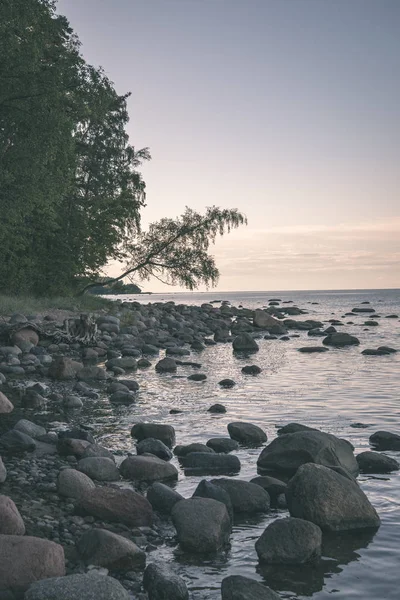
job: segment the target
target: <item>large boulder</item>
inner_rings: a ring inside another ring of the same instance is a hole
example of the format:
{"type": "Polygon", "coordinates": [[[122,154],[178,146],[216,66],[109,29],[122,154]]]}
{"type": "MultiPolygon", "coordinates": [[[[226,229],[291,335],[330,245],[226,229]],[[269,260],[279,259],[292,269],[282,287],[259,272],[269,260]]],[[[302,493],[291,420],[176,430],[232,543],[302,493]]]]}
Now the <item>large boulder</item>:
{"type": "Polygon", "coordinates": [[[168,565],[151,563],[145,569],[143,581],[143,585],[148,595],[149,600],[189,600],[189,595],[187,587],[183,579],[173,572],[168,565]]]}
{"type": "Polygon", "coordinates": [[[184,499],[180,494],[168,486],[160,482],[155,482],[147,489],[147,498],[155,511],[165,514],[170,514],[176,503],[184,499]]]}
{"type": "Polygon", "coordinates": [[[259,350],[259,346],[253,337],[249,333],[243,332],[234,338],[232,344],[234,350],[240,352],[242,351],[247,352],[255,352],[259,350]]]}
{"type": "Polygon", "coordinates": [[[5,394],[0,391],[0,414],[7,414],[12,412],[14,408],[13,404],[8,399],[5,394]]]}
{"type": "Polygon", "coordinates": [[[322,344],[335,347],[342,347],[354,345],[359,345],[360,343],[359,339],[347,333],[343,332],[336,332],[328,335],[327,337],[323,339],[322,344]]]}
{"type": "Polygon", "coordinates": [[[300,466],[293,478],[289,481],[286,495],[291,516],[310,521],[319,526],[322,530],[331,531],[338,531],[355,530],[367,528],[378,528],[381,520],[365,494],[355,481],[321,465],[308,463],[300,466]]]}
{"type": "Polygon", "coordinates": [[[86,514],[105,520],[122,523],[132,527],[147,526],[152,525],[153,517],[153,513],[152,508],[148,500],[141,495],[129,489],[118,489],[103,487],[89,490],[80,498],[77,507],[79,512],[86,514]]]}
{"type": "Polygon", "coordinates": [[[240,471],[241,465],[239,458],[235,455],[226,454],[211,452],[194,452],[180,458],[185,471],[192,473],[211,474],[223,474],[236,473],[240,471]]]}
{"type": "Polygon", "coordinates": [[[222,600],[280,600],[280,596],[273,591],[273,590],[253,579],[238,575],[232,575],[222,579],[221,592],[222,600]]]}
{"type": "Polygon", "coordinates": [[[400,450],[400,435],[391,432],[385,431],[378,431],[370,436],[369,440],[371,445],[377,450],[400,450]]]}
{"type": "Polygon", "coordinates": [[[280,322],[266,311],[261,309],[256,309],[253,314],[253,326],[264,329],[269,329],[278,325],[280,325],[280,322]]]}
{"type": "Polygon", "coordinates": [[[312,522],[301,519],[289,517],[290,518],[278,519],[268,525],[264,532],[257,541],[255,545],[256,550],[260,563],[288,565],[296,565],[318,561],[321,555],[322,530],[312,522]]]}
{"type": "Polygon", "coordinates": [[[172,519],[177,531],[178,540],[183,549],[197,553],[203,553],[214,552],[218,550],[228,543],[231,530],[231,521],[227,510],[225,504],[213,499],[196,497],[178,502],[174,507],[172,511],[172,519]]]}
{"type": "Polygon", "coordinates": [[[0,535],[0,590],[10,588],[16,590],[25,590],[31,583],[43,579],[65,575],[65,562],[64,551],[61,545],[45,539],[34,537],[15,535],[0,535]]]}
{"type": "Polygon", "coordinates": [[[262,472],[277,473],[290,476],[295,474],[300,465],[307,463],[321,464],[330,467],[342,467],[354,476],[358,475],[359,469],[350,443],[333,435],[318,431],[298,431],[300,432],[281,435],[264,448],[259,457],[257,463],[258,467],[262,472]]]}
{"type": "Polygon", "coordinates": [[[12,499],[4,495],[0,495],[0,534],[15,535],[24,535],[25,531],[25,526],[22,518],[15,504],[12,499]]]}
{"type": "Polygon", "coordinates": [[[270,495],[261,486],[238,479],[221,478],[211,480],[211,483],[224,489],[228,494],[230,498],[234,512],[243,513],[263,513],[268,511],[270,507],[270,495]]]}
{"type": "Polygon", "coordinates": [[[87,574],[75,574],[62,577],[54,577],[40,581],[31,585],[25,595],[23,600],[73,600],[77,599],[88,600],[130,600],[131,596],[120,583],[119,581],[111,577],[94,573],[87,574]]]}
{"type": "Polygon", "coordinates": [[[365,451],[356,456],[356,459],[361,473],[389,473],[393,471],[399,470],[400,466],[397,460],[382,453],[369,451],[365,451]]]}
{"type": "Polygon", "coordinates": [[[66,468],[60,471],[57,481],[57,490],[59,495],[71,498],[79,499],[89,491],[95,488],[94,482],[85,474],[75,469],[66,468]]]}
{"type": "Polygon", "coordinates": [[[139,456],[129,456],[120,464],[120,472],[123,477],[130,480],[150,482],[175,479],[178,479],[178,471],[174,465],[155,456],[147,456],[141,455],[139,456]]]}
{"type": "Polygon", "coordinates": [[[259,427],[251,423],[243,422],[233,422],[228,424],[228,432],[231,438],[241,444],[251,446],[257,446],[267,441],[267,434],[259,427]]]}
{"type": "Polygon", "coordinates": [[[77,549],[81,558],[86,564],[104,567],[112,571],[128,571],[145,568],[146,554],[133,542],[125,537],[116,534],[110,531],[103,529],[90,529],[81,536],[77,543],[77,549]]]}
{"type": "Polygon", "coordinates": [[[99,481],[117,481],[120,479],[120,475],[114,461],[106,457],[89,457],[80,459],[76,468],[80,471],[92,479],[99,481]]]}
{"type": "Polygon", "coordinates": [[[173,426],[165,424],[149,423],[137,423],[132,427],[131,432],[132,437],[136,438],[139,442],[148,438],[154,438],[162,441],[168,448],[172,448],[175,444],[175,431],[173,426]]]}

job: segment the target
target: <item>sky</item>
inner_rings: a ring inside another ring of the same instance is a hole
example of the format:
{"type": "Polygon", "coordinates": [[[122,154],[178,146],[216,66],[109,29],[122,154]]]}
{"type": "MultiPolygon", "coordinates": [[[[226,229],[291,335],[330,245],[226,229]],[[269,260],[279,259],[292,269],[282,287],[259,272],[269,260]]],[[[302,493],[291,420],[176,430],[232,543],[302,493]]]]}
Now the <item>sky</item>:
{"type": "MultiPolygon", "coordinates": [[[[128,133],[135,148],[149,147],[153,158],[142,170],[147,186],[147,207],[142,211],[143,225],[163,217],[176,217],[188,206],[203,212],[206,206],[236,207],[247,215],[249,224],[220,239],[211,249],[221,273],[218,291],[261,290],[400,288],[400,0],[59,0],[58,12],[65,14],[82,42],[82,54],[89,63],[102,66],[120,94],[130,91],[128,133]]],[[[155,291],[174,291],[155,280],[143,287],[155,291]]],[[[119,275],[118,265],[110,265],[109,273],[119,275]]]]}

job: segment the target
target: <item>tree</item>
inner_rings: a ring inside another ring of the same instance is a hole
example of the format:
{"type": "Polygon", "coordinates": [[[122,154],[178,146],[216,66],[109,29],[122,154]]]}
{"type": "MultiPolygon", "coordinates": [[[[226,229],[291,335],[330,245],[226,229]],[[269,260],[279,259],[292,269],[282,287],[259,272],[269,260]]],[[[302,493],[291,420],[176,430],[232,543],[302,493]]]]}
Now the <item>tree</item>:
{"type": "MultiPolygon", "coordinates": [[[[223,235],[247,222],[246,217],[236,209],[222,209],[214,206],[207,208],[204,215],[189,208],[177,219],[164,218],[150,225],[146,232],[140,232],[132,243],[127,244],[126,248],[130,255],[127,267],[121,275],[102,282],[103,285],[111,285],[128,276],[134,275],[143,280],[149,280],[152,276],[165,283],[172,285],[178,284],[192,290],[202,284],[214,286],[218,282],[219,272],[213,256],[209,254],[209,246],[215,242],[217,235],[223,235]]],[[[81,295],[99,283],[94,282],[85,286],[80,292],[81,295]]]]}

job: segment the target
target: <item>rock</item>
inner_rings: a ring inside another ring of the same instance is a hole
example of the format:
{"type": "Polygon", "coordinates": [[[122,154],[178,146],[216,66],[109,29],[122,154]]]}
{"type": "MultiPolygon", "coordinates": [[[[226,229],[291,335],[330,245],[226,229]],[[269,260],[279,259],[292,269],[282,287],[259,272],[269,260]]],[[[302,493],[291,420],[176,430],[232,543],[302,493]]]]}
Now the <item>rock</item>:
{"type": "Polygon", "coordinates": [[[119,380],[119,383],[123,385],[128,388],[128,390],[132,392],[136,392],[138,391],[140,386],[139,386],[138,382],[132,379],[122,379],[124,380],[119,380]]]}
{"type": "Polygon", "coordinates": [[[128,390],[127,392],[120,390],[113,393],[112,393],[109,399],[112,404],[120,404],[127,405],[135,403],[137,399],[134,393],[128,390]]]}
{"type": "Polygon", "coordinates": [[[87,574],[74,574],[63,577],[52,578],[43,580],[31,585],[25,595],[24,600],[73,600],[77,599],[88,600],[130,600],[130,595],[119,582],[118,580],[108,576],[92,573],[87,574]]]}
{"type": "Polygon", "coordinates": [[[261,373],[262,369],[256,365],[249,365],[242,368],[242,372],[245,374],[256,375],[260,373],[261,373]]]}
{"type": "Polygon", "coordinates": [[[270,498],[268,493],[261,487],[249,482],[237,479],[220,478],[211,480],[211,483],[222,488],[228,493],[235,513],[264,513],[268,511],[270,507],[270,498]]]}
{"type": "Polygon", "coordinates": [[[364,355],[381,356],[389,355],[392,353],[389,351],[384,347],[379,347],[381,348],[373,349],[365,349],[360,353],[364,355]]]}
{"type": "Polygon", "coordinates": [[[152,363],[147,359],[143,358],[142,358],[137,361],[138,368],[146,368],[150,367],[152,363]]]}
{"type": "Polygon", "coordinates": [[[0,414],[7,414],[12,412],[14,408],[13,404],[11,403],[4,393],[0,392],[0,414]]]}
{"type": "Polygon", "coordinates": [[[78,458],[82,458],[84,453],[88,446],[93,445],[88,441],[79,439],[67,438],[59,438],[57,442],[57,450],[60,455],[65,456],[74,456],[78,458]]]}
{"type": "Polygon", "coordinates": [[[78,397],[73,395],[69,395],[65,397],[64,402],[64,406],[67,408],[75,409],[82,408],[83,406],[83,401],[78,397]]]}
{"type": "Polygon", "coordinates": [[[259,346],[253,337],[249,333],[243,332],[234,338],[232,344],[234,352],[235,351],[255,352],[259,350],[259,346]]]}
{"type": "Polygon", "coordinates": [[[96,529],[85,531],[77,543],[77,549],[81,558],[86,564],[104,567],[112,571],[124,572],[139,569],[144,569],[146,562],[146,554],[134,543],[125,537],[116,534],[104,529],[96,529]]]}
{"type": "Polygon", "coordinates": [[[13,454],[25,452],[31,452],[35,450],[36,446],[35,440],[31,437],[19,431],[15,430],[11,430],[0,436],[0,450],[4,450],[2,451],[13,454]]]}
{"type": "MultiPolygon", "coordinates": [[[[55,543],[45,539],[35,537],[14,535],[0,535],[0,589],[25,590],[29,585],[35,581],[65,574],[65,564],[64,551],[61,545],[55,543]]],[[[56,600],[60,600],[58,596],[56,600]]]]}
{"type": "Polygon", "coordinates": [[[224,388],[228,388],[227,389],[234,387],[236,384],[236,382],[234,380],[227,378],[220,381],[219,380],[219,385],[224,388]]]}
{"type": "Polygon", "coordinates": [[[378,431],[370,436],[369,440],[371,445],[377,450],[400,450],[400,435],[386,431],[378,431]]]}
{"type": "Polygon", "coordinates": [[[188,375],[188,380],[197,381],[203,381],[207,379],[207,377],[205,374],[201,373],[195,373],[189,376],[188,375]]]}
{"type": "Polygon", "coordinates": [[[170,514],[175,504],[184,498],[180,494],[163,483],[155,482],[147,489],[147,498],[155,511],[164,514],[170,514]]]}
{"type": "Polygon", "coordinates": [[[353,308],[351,312],[354,313],[374,313],[375,311],[375,309],[371,308],[353,308]]]}
{"type": "Polygon", "coordinates": [[[80,498],[77,507],[79,511],[98,518],[104,520],[123,523],[131,527],[151,526],[153,519],[153,512],[150,503],[141,495],[129,489],[121,489],[102,487],[89,490],[80,498]]]}
{"type": "Polygon", "coordinates": [[[187,587],[182,578],[177,575],[165,564],[159,564],[151,563],[146,568],[144,573],[143,584],[144,588],[147,592],[149,600],[189,600],[189,595],[187,587]]]}
{"type": "Polygon", "coordinates": [[[152,454],[157,457],[165,461],[169,461],[174,457],[171,451],[161,440],[153,438],[146,438],[140,442],[136,445],[137,455],[148,454],[152,454]]]}
{"type": "Polygon", "coordinates": [[[220,453],[228,453],[235,450],[239,449],[239,443],[234,440],[230,438],[212,438],[206,442],[206,446],[210,448],[215,452],[220,453]]]}
{"type": "Polygon", "coordinates": [[[221,591],[222,600],[280,600],[280,596],[268,587],[250,578],[237,575],[233,575],[227,577],[222,580],[221,591]]]}
{"type": "Polygon", "coordinates": [[[397,350],[391,347],[385,346],[380,346],[379,348],[378,346],[378,351],[383,351],[387,353],[388,354],[392,354],[397,352],[397,350]]]}
{"type": "Polygon", "coordinates": [[[0,484],[5,482],[6,480],[7,475],[7,471],[0,455],[0,484]]]}
{"type": "Polygon", "coordinates": [[[117,481],[120,479],[120,475],[114,461],[109,458],[103,457],[89,457],[80,459],[77,465],[77,469],[92,479],[99,481],[117,481]]]}
{"type": "Polygon", "coordinates": [[[97,457],[101,457],[108,458],[115,462],[115,458],[113,454],[107,449],[100,445],[96,444],[89,444],[85,449],[82,455],[82,458],[97,457]]]}
{"type": "Polygon", "coordinates": [[[206,445],[201,443],[194,443],[186,445],[177,445],[174,449],[174,454],[179,457],[184,457],[191,453],[198,452],[196,453],[203,452],[214,453],[214,451],[206,445]]]}
{"type": "Polygon", "coordinates": [[[72,498],[78,499],[85,495],[89,491],[95,488],[94,482],[85,474],[75,469],[67,469],[60,470],[57,481],[57,490],[59,495],[72,498]]]}
{"type": "Polygon", "coordinates": [[[79,381],[89,381],[94,380],[103,381],[107,379],[107,375],[106,371],[102,368],[98,366],[92,365],[88,365],[77,371],[76,376],[79,381]]]}
{"type": "Polygon", "coordinates": [[[307,347],[302,347],[298,348],[298,351],[302,353],[323,353],[329,350],[329,348],[327,348],[320,346],[305,346],[307,347]]]}
{"type": "Polygon", "coordinates": [[[131,432],[132,437],[136,438],[139,442],[145,439],[150,438],[154,438],[160,440],[167,446],[171,449],[175,444],[175,432],[174,428],[170,425],[151,423],[137,423],[132,427],[131,432]]]}
{"type": "Polygon", "coordinates": [[[267,476],[258,476],[254,478],[249,482],[262,487],[266,491],[267,491],[270,497],[271,505],[273,507],[277,506],[278,498],[281,494],[285,494],[287,488],[287,484],[280,480],[273,477],[267,476]]]}
{"type": "Polygon", "coordinates": [[[117,367],[117,368],[121,368],[124,370],[137,370],[137,362],[135,358],[130,356],[125,356],[118,358],[113,358],[107,361],[105,365],[108,370],[112,370],[117,367]]]}
{"type": "Polygon", "coordinates": [[[68,357],[63,356],[59,356],[54,359],[49,368],[48,373],[51,378],[58,380],[70,380],[75,379],[77,373],[83,368],[83,363],[75,361],[68,357]]]}
{"type": "Polygon", "coordinates": [[[156,372],[163,373],[167,373],[171,372],[175,373],[177,370],[177,366],[176,362],[173,358],[169,357],[167,357],[163,359],[156,363],[155,368],[156,372]]]}
{"type": "Polygon", "coordinates": [[[216,414],[222,414],[227,412],[227,410],[225,406],[219,403],[216,403],[208,408],[208,412],[216,414]]]}
{"type": "Polygon", "coordinates": [[[233,509],[232,502],[230,496],[226,490],[222,487],[216,485],[210,481],[203,479],[199,483],[194,492],[192,497],[196,497],[209,498],[216,500],[223,503],[226,507],[231,521],[233,520],[233,509]]]}
{"type": "Polygon", "coordinates": [[[15,504],[12,499],[4,495],[0,495],[0,534],[15,535],[25,535],[25,526],[22,518],[15,504]]]}
{"type": "Polygon", "coordinates": [[[361,473],[389,473],[393,471],[399,470],[400,466],[396,460],[384,454],[377,452],[368,451],[358,454],[356,458],[361,473]]]}
{"type": "Polygon", "coordinates": [[[178,540],[182,548],[190,552],[201,553],[215,552],[228,543],[231,530],[231,523],[228,512],[224,504],[213,499],[196,497],[178,502],[174,507],[172,511],[172,519],[177,531],[178,540]]]}
{"type": "Polygon", "coordinates": [[[355,530],[367,528],[377,528],[380,524],[380,519],[367,497],[355,481],[345,477],[322,465],[309,463],[300,466],[293,478],[289,481],[286,495],[289,509],[291,516],[313,522],[324,531],[338,531],[355,530]]]}
{"type": "Polygon", "coordinates": [[[129,456],[120,464],[120,472],[123,477],[130,480],[151,482],[163,480],[176,479],[178,478],[178,472],[175,466],[155,456],[129,456]]]}
{"type": "Polygon", "coordinates": [[[264,329],[268,329],[277,325],[279,325],[279,321],[272,316],[266,311],[260,309],[256,309],[253,314],[253,326],[264,329]]]}
{"type": "Polygon", "coordinates": [[[240,461],[237,456],[228,454],[219,454],[212,452],[194,452],[180,458],[185,471],[192,473],[207,474],[221,473],[219,474],[233,474],[239,472],[241,467],[240,461]]]}
{"type": "Polygon", "coordinates": [[[268,525],[264,532],[257,541],[255,545],[256,550],[260,563],[287,565],[298,565],[308,563],[314,563],[320,559],[321,553],[322,531],[317,525],[308,521],[301,519],[289,517],[290,518],[278,519],[268,525]]]}
{"type": "Polygon", "coordinates": [[[253,424],[245,422],[233,422],[228,424],[228,432],[231,438],[235,440],[241,444],[249,446],[257,446],[267,441],[267,436],[265,432],[259,427],[253,424]]]}
{"type": "Polygon", "coordinates": [[[286,434],[295,433],[302,431],[320,431],[318,430],[299,423],[290,423],[286,425],[277,429],[277,431],[278,435],[282,435],[286,434]]]}
{"type": "Polygon", "coordinates": [[[360,341],[354,336],[349,335],[348,333],[342,332],[338,332],[327,335],[327,337],[323,339],[322,343],[325,345],[337,347],[343,347],[351,345],[359,345],[360,341]]]}
{"type": "Polygon", "coordinates": [[[257,461],[257,466],[262,472],[279,473],[290,476],[295,474],[298,468],[305,463],[315,463],[330,467],[341,467],[348,471],[352,476],[358,476],[358,465],[351,446],[347,441],[320,431],[299,431],[295,433],[291,433],[279,436],[263,449],[257,461]]]}
{"type": "Polygon", "coordinates": [[[29,351],[32,346],[37,346],[39,341],[39,337],[36,331],[29,327],[27,327],[14,332],[11,336],[10,340],[13,345],[17,346],[24,352],[29,351]]]}

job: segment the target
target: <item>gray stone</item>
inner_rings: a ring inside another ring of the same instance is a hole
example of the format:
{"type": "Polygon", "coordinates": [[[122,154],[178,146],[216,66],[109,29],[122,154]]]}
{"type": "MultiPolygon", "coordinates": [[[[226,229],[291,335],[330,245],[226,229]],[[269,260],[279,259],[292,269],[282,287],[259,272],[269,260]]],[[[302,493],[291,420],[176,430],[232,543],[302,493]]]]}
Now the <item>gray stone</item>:
{"type": "MultiPolygon", "coordinates": [[[[0,392],[0,414],[7,414],[12,412],[14,408],[13,404],[10,401],[4,393],[0,392]]],[[[0,385],[2,383],[1,379],[0,381],[0,385]]]]}
{"type": "Polygon", "coordinates": [[[212,479],[211,483],[224,489],[228,494],[230,498],[234,512],[241,513],[264,513],[268,511],[270,507],[270,497],[267,491],[258,485],[237,479],[226,478],[212,479]]]}
{"type": "Polygon", "coordinates": [[[204,479],[198,484],[193,494],[193,497],[211,498],[218,501],[223,503],[226,507],[231,520],[233,520],[233,508],[230,496],[224,488],[204,479]]]}
{"type": "Polygon", "coordinates": [[[114,461],[109,458],[103,457],[89,457],[80,459],[76,468],[92,479],[99,481],[117,481],[120,479],[120,475],[114,461]]]}
{"type": "Polygon", "coordinates": [[[262,369],[256,365],[247,365],[242,368],[242,372],[245,374],[254,375],[261,373],[262,369]]]}
{"type": "Polygon", "coordinates": [[[80,498],[77,507],[79,512],[99,518],[99,519],[123,523],[131,527],[152,526],[153,514],[152,508],[148,500],[141,495],[129,489],[122,489],[103,487],[89,490],[80,498]]]}
{"type": "Polygon", "coordinates": [[[237,456],[228,454],[218,454],[214,452],[193,452],[180,458],[185,471],[192,473],[205,474],[233,474],[240,471],[241,465],[239,458],[237,456]]]}
{"type": "Polygon", "coordinates": [[[399,470],[400,466],[397,460],[386,455],[378,452],[367,451],[355,456],[361,473],[389,473],[393,471],[399,470]]]}
{"type": "Polygon", "coordinates": [[[136,446],[137,453],[138,455],[147,454],[152,454],[165,461],[169,461],[174,457],[171,451],[161,440],[153,438],[146,438],[138,443],[136,446]]]}
{"type": "Polygon", "coordinates": [[[64,398],[64,406],[67,408],[77,409],[83,407],[83,401],[78,397],[73,395],[69,395],[64,398]]]}
{"type": "Polygon", "coordinates": [[[36,447],[36,443],[33,438],[23,433],[16,430],[11,430],[0,436],[0,449],[5,452],[13,454],[20,453],[25,451],[30,452],[34,451],[36,447]]]}
{"type": "Polygon", "coordinates": [[[115,458],[112,452],[100,445],[96,444],[91,444],[86,447],[82,455],[82,458],[97,457],[103,457],[108,458],[115,462],[115,458]]]}
{"type": "Polygon", "coordinates": [[[94,482],[85,474],[75,469],[64,469],[59,472],[57,483],[57,492],[62,496],[78,499],[85,495],[90,490],[95,488],[94,482]]]}
{"type": "Polygon", "coordinates": [[[129,456],[120,464],[120,472],[123,477],[130,480],[149,482],[178,479],[178,472],[175,466],[172,464],[155,456],[142,456],[129,456]]]}
{"type": "Polygon", "coordinates": [[[145,439],[149,438],[153,438],[161,440],[165,445],[171,448],[175,445],[175,432],[174,428],[170,425],[161,424],[153,423],[137,423],[132,427],[131,432],[132,437],[136,438],[139,442],[145,439]]]}
{"type": "Polygon", "coordinates": [[[259,346],[251,334],[244,332],[234,338],[232,344],[234,351],[255,352],[259,350],[259,346]]]}
{"type": "Polygon", "coordinates": [[[211,448],[214,452],[221,453],[228,453],[235,450],[239,449],[239,443],[231,438],[211,438],[206,442],[207,447],[211,448]]]}
{"type": "Polygon", "coordinates": [[[88,573],[90,574],[75,574],[62,577],[51,578],[32,584],[24,596],[24,600],[71,600],[75,599],[90,600],[130,600],[130,595],[118,581],[111,577],[103,575],[88,573]]]}
{"type": "Polygon", "coordinates": [[[296,518],[290,518],[279,519],[269,524],[255,545],[256,550],[260,563],[288,565],[298,565],[308,563],[313,563],[319,560],[321,556],[322,531],[318,526],[311,522],[296,518]]]}
{"type": "Polygon", "coordinates": [[[196,497],[178,502],[174,507],[172,511],[172,519],[177,531],[178,540],[182,548],[194,553],[205,553],[217,551],[228,543],[231,530],[231,521],[226,506],[222,503],[212,499],[196,497]]]}
{"type": "Polygon", "coordinates": [[[380,519],[367,497],[355,481],[347,478],[322,465],[309,463],[300,466],[293,478],[289,481],[286,495],[291,516],[310,521],[327,531],[342,531],[369,528],[377,528],[380,524],[380,519]]]}
{"type": "Polygon", "coordinates": [[[4,495],[0,495],[0,534],[15,535],[24,535],[25,531],[25,526],[22,518],[15,504],[12,499],[4,495]]]}
{"type": "Polygon", "coordinates": [[[343,332],[338,332],[330,334],[325,338],[324,338],[322,344],[337,347],[343,347],[351,345],[359,345],[360,343],[359,339],[347,333],[343,332]]]}
{"type": "Polygon", "coordinates": [[[237,575],[233,575],[227,577],[222,580],[221,591],[222,600],[280,600],[280,596],[268,587],[250,578],[237,575]]]}
{"type": "Polygon", "coordinates": [[[165,514],[170,514],[175,504],[184,498],[177,492],[161,482],[155,482],[147,489],[147,498],[155,511],[165,514]]]}
{"type": "Polygon", "coordinates": [[[128,390],[127,392],[120,390],[113,393],[112,393],[109,399],[112,404],[122,404],[127,405],[135,403],[137,399],[134,393],[128,390]]]}
{"type": "Polygon", "coordinates": [[[81,558],[86,564],[95,565],[109,569],[112,571],[127,571],[139,569],[144,569],[146,561],[146,554],[132,541],[124,537],[103,529],[97,529],[86,530],[77,543],[77,549],[81,558]]]}
{"type": "Polygon", "coordinates": [[[257,446],[267,441],[267,436],[265,432],[259,427],[253,424],[245,422],[233,422],[228,424],[228,432],[231,438],[235,440],[241,444],[251,446],[257,446]]]}
{"type": "Polygon", "coordinates": [[[227,412],[227,410],[225,406],[219,403],[216,403],[208,408],[208,412],[216,414],[222,414],[227,412]]]}
{"type": "Polygon", "coordinates": [[[391,432],[385,431],[378,431],[370,436],[369,440],[371,445],[377,450],[400,450],[400,435],[391,432]]]}
{"type": "Polygon", "coordinates": [[[107,369],[112,370],[116,367],[121,368],[125,370],[137,370],[137,362],[135,358],[128,356],[118,358],[114,358],[106,362],[105,365],[107,369]]]}
{"type": "Polygon", "coordinates": [[[37,439],[46,434],[46,430],[45,428],[25,419],[21,419],[14,425],[14,430],[18,431],[32,438],[37,439]]]}
{"type": "Polygon", "coordinates": [[[191,453],[197,452],[201,452],[214,453],[214,451],[206,445],[201,443],[196,442],[186,445],[177,445],[174,449],[174,454],[179,457],[184,457],[191,453]]]}
{"type": "Polygon", "coordinates": [[[7,475],[7,471],[0,455],[0,484],[5,482],[6,480],[7,475]]]}
{"type": "Polygon", "coordinates": [[[147,592],[149,600],[189,600],[189,595],[187,587],[183,579],[173,572],[167,564],[151,563],[146,568],[144,573],[143,584],[144,588],[147,592]]]}
{"type": "Polygon", "coordinates": [[[257,476],[249,482],[258,485],[268,492],[271,502],[271,506],[276,506],[277,504],[278,498],[281,494],[285,494],[287,488],[287,484],[280,480],[273,477],[267,476],[257,476]]]}
{"type": "Polygon", "coordinates": [[[155,368],[156,372],[163,373],[167,373],[171,372],[175,373],[177,370],[177,366],[176,362],[173,358],[169,357],[167,357],[163,359],[156,363],[155,368]]]}

